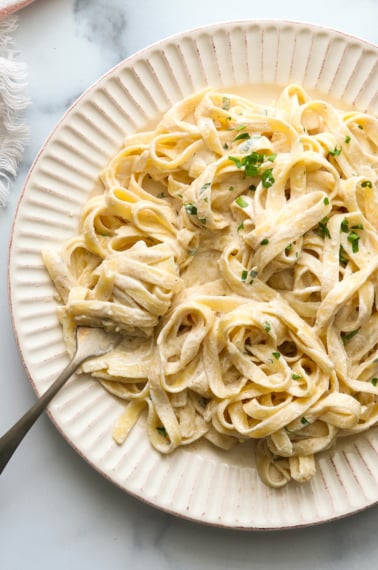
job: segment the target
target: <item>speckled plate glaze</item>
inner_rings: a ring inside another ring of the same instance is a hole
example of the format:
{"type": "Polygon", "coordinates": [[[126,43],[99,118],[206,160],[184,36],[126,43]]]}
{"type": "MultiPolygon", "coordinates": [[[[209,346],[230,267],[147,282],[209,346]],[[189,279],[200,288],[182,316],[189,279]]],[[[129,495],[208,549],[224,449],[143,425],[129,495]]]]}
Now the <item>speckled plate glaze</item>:
{"type": "MultiPolygon", "coordinates": [[[[207,85],[227,91],[245,86],[280,85],[294,82],[361,110],[378,111],[377,71],[378,51],[376,46],[339,32],[300,23],[281,21],[239,21],[213,25],[168,38],[128,58],[95,83],[70,109],[48,139],[28,175],[15,220],[10,252],[10,296],[15,330],[23,360],[36,393],[42,394],[68,361],[56,312],[54,291],[41,261],[40,248],[64,241],[75,232],[81,208],[95,187],[98,173],[120,146],[125,135],[154,122],[175,102],[207,85]]],[[[131,494],[167,512],[207,524],[244,529],[276,529],[311,525],[348,515],[378,502],[378,431],[374,429],[353,439],[340,440],[336,448],[319,456],[316,477],[304,486],[292,484],[280,490],[271,490],[262,484],[255,470],[253,454],[248,444],[230,452],[221,452],[203,443],[180,449],[169,457],[162,457],[150,447],[142,422],[137,425],[123,446],[119,447],[112,441],[111,432],[122,405],[90,379],[73,377],[49,408],[50,417],[67,440],[89,463],[108,479],[131,494]]]]}

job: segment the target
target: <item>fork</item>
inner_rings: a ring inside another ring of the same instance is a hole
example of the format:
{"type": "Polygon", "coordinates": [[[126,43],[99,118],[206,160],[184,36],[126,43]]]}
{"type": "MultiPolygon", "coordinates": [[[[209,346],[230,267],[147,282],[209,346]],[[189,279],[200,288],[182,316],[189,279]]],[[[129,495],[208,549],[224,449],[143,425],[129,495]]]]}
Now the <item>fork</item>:
{"type": "Polygon", "coordinates": [[[116,347],[122,338],[120,334],[106,332],[101,328],[79,326],[76,331],[76,349],[72,358],[66,367],[52,384],[39,399],[0,439],[0,475],[20,443],[50,402],[67,381],[84,361],[92,357],[104,355],[116,347]]]}

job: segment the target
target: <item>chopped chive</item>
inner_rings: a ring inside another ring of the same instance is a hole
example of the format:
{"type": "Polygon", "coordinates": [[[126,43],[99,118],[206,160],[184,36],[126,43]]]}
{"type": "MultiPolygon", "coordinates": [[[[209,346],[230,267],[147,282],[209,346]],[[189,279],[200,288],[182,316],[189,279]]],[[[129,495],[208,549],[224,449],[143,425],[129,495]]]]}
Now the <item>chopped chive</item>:
{"type": "Polygon", "coordinates": [[[302,379],[302,376],[298,374],[294,373],[292,375],[292,379],[297,380],[302,379]]]}
{"type": "Polygon", "coordinates": [[[326,196],[323,200],[323,202],[325,205],[329,205],[329,198],[327,197],[326,196]]]}
{"type": "Polygon", "coordinates": [[[372,182],[370,180],[366,180],[361,183],[361,187],[364,188],[369,187],[367,188],[372,188],[372,182]]]}
{"type": "Polygon", "coordinates": [[[230,149],[229,148],[229,146],[227,142],[226,141],[223,145],[223,148],[226,150],[230,149]]]}
{"type": "Polygon", "coordinates": [[[329,154],[331,154],[333,156],[340,156],[341,152],[342,152],[342,148],[341,146],[339,147],[336,145],[333,150],[329,150],[329,154]]]}
{"type": "Polygon", "coordinates": [[[339,250],[339,262],[344,266],[346,266],[349,260],[349,258],[346,251],[345,250],[342,245],[340,245],[339,250]]]}
{"type": "Polygon", "coordinates": [[[273,357],[277,360],[280,358],[281,354],[280,352],[276,351],[274,352],[272,352],[273,357]]]}
{"type": "Polygon", "coordinates": [[[200,189],[199,193],[201,194],[207,190],[211,185],[211,184],[212,183],[208,182],[204,184],[200,189]]]}
{"type": "Polygon", "coordinates": [[[353,253],[355,253],[359,251],[359,244],[360,236],[353,231],[351,231],[348,235],[347,239],[351,244],[353,253]]]}
{"type": "Polygon", "coordinates": [[[264,321],[264,329],[266,333],[269,333],[271,329],[271,326],[269,322],[268,321],[264,321]]]}
{"type": "Polygon", "coordinates": [[[264,188],[268,188],[272,186],[274,184],[275,180],[273,176],[273,169],[267,169],[262,175],[262,185],[264,188]]]}
{"type": "Polygon", "coordinates": [[[236,130],[239,131],[240,131],[246,128],[246,125],[242,124],[241,125],[237,125],[236,130]]]}
{"type": "Polygon", "coordinates": [[[266,238],[265,237],[262,241],[261,239],[260,245],[267,245],[269,242],[270,241],[266,238]]]}
{"type": "Polygon", "coordinates": [[[285,247],[285,253],[287,256],[290,252],[292,248],[292,244],[291,243],[289,244],[285,247]]]}
{"type": "Polygon", "coordinates": [[[351,226],[351,229],[356,229],[363,230],[364,228],[362,223],[361,223],[351,226]]]}
{"type": "Polygon", "coordinates": [[[301,423],[304,425],[308,425],[311,423],[303,416],[301,419],[301,423]]]}
{"type": "Polygon", "coordinates": [[[234,186],[230,186],[228,189],[228,191],[234,191],[235,187],[234,189],[234,186]]]}
{"type": "Polygon", "coordinates": [[[167,437],[168,435],[166,430],[164,426],[160,426],[156,427],[157,432],[164,437],[167,437]]]}
{"type": "Polygon", "coordinates": [[[244,167],[244,175],[253,177],[259,175],[260,167],[264,160],[266,155],[255,152],[253,152],[249,155],[245,156],[241,159],[237,158],[238,157],[228,156],[229,160],[233,161],[239,170],[244,167]]]}
{"type": "Polygon", "coordinates": [[[238,196],[235,201],[239,207],[244,208],[248,207],[249,204],[248,203],[242,196],[238,196]]]}
{"type": "Polygon", "coordinates": [[[324,238],[326,237],[331,238],[330,232],[329,231],[327,227],[327,224],[329,220],[330,219],[326,216],[319,222],[317,227],[316,230],[317,234],[321,237],[324,238]]]}
{"type": "Polygon", "coordinates": [[[350,340],[359,332],[359,328],[352,331],[345,332],[341,332],[341,334],[340,334],[343,344],[344,344],[350,340]]]}
{"type": "Polygon", "coordinates": [[[222,99],[222,109],[225,110],[229,110],[231,102],[229,97],[224,96],[222,99]]]}
{"type": "Polygon", "coordinates": [[[228,156],[229,160],[230,160],[236,164],[237,168],[242,168],[243,165],[242,160],[236,157],[230,156],[228,156]]]}
{"type": "Polygon", "coordinates": [[[360,130],[364,130],[364,129],[363,125],[359,124],[358,123],[358,127],[360,130]]]}
{"type": "Polygon", "coordinates": [[[341,223],[341,231],[345,233],[348,233],[349,231],[349,222],[345,217],[341,223]]]}
{"type": "Polygon", "coordinates": [[[187,252],[189,256],[195,256],[197,254],[198,250],[198,248],[194,248],[196,247],[188,249],[188,252],[187,252]]]}
{"type": "Polygon", "coordinates": [[[277,156],[277,153],[273,153],[267,157],[267,160],[271,162],[274,162],[277,156]]]}
{"type": "Polygon", "coordinates": [[[238,225],[237,230],[238,232],[242,230],[243,228],[244,230],[244,222],[242,222],[238,225]]]}
{"type": "Polygon", "coordinates": [[[188,204],[184,204],[184,207],[186,211],[189,215],[197,215],[197,207],[191,203],[186,203],[188,204]]]}
{"type": "Polygon", "coordinates": [[[346,144],[349,144],[351,140],[351,137],[348,135],[346,135],[344,140],[346,144]]]}
{"type": "Polygon", "coordinates": [[[238,135],[233,139],[234,141],[243,140],[247,140],[251,138],[249,134],[246,131],[245,133],[241,133],[238,135]]]}
{"type": "Polygon", "coordinates": [[[371,381],[373,385],[373,386],[377,386],[378,380],[378,378],[377,377],[373,377],[371,380],[371,381]]]}
{"type": "Polygon", "coordinates": [[[202,225],[206,225],[207,219],[205,218],[198,218],[198,220],[202,225]]]}
{"type": "Polygon", "coordinates": [[[248,275],[248,271],[247,270],[243,270],[241,276],[241,281],[244,281],[242,282],[246,281],[248,275]]]}

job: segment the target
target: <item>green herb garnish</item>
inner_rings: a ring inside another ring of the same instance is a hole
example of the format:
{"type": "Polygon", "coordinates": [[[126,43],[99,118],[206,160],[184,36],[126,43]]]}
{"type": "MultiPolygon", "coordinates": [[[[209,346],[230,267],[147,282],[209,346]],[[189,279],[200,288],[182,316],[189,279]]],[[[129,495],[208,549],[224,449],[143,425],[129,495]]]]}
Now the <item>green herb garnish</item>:
{"type": "Polygon", "coordinates": [[[242,230],[243,228],[244,230],[244,222],[242,222],[238,225],[237,230],[238,232],[242,230]]]}
{"type": "Polygon", "coordinates": [[[197,208],[194,204],[190,203],[186,203],[185,205],[184,203],[184,207],[186,211],[189,215],[197,215],[197,208]]]}
{"type": "Polygon", "coordinates": [[[222,99],[222,109],[225,110],[229,110],[231,102],[229,97],[224,96],[222,99]]]}
{"type": "Polygon", "coordinates": [[[345,233],[348,233],[349,231],[349,222],[345,217],[341,223],[341,231],[345,233]]]}
{"type": "Polygon", "coordinates": [[[280,352],[274,351],[276,352],[272,352],[273,357],[277,360],[280,358],[281,354],[280,352]]]}
{"type": "Polygon", "coordinates": [[[326,196],[323,200],[324,205],[329,205],[329,198],[327,197],[326,196]]]}
{"type": "Polygon", "coordinates": [[[321,237],[324,238],[326,237],[331,238],[330,232],[329,231],[327,227],[327,224],[329,220],[330,219],[326,216],[319,222],[317,227],[316,230],[317,234],[321,237]]]}
{"type": "Polygon", "coordinates": [[[369,187],[367,188],[372,188],[372,182],[370,180],[366,180],[361,183],[361,187],[364,188],[369,187]]]}
{"type": "Polygon", "coordinates": [[[211,183],[209,182],[205,183],[200,189],[199,194],[201,194],[207,190],[211,185],[211,183]]]}
{"type": "Polygon", "coordinates": [[[264,324],[264,329],[266,333],[269,333],[271,329],[271,326],[269,322],[267,321],[265,321],[264,324]]]}
{"type": "Polygon", "coordinates": [[[341,334],[340,334],[343,344],[344,344],[350,340],[359,332],[359,328],[352,331],[345,332],[341,332],[341,334]]]}
{"type": "Polygon", "coordinates": [[[348,236],[347,238],[348,240],[351,244],[353,253],[355,253],[359,251],[359,244],[360,236],[353,231],[351,231],[348,236]]]}
{"type": "Polygon", "coordinates": [[[265,157],[264,154],[260,154],[256,152],[253,152],[249,155],[247,155],[240,159],[236,157],[228,156],[229,160],[233,161],[238,168],[244,168],[244,175],[253,177],[259,175],[260,167],[264,161],[265,157]]]}
{"type": "Polygon", "coordinates": [[[298,374],[294,373],[292,375],[292,379],[297,380],[302,379],[302,376],[298,374]]]}
{"type": "Polygon", "coordinates": [[[251,138],[249,134],[246,131],[245,133],[241,133],[238,135],[233,139],[234,141],[243,140],[247,140],[251,138]]]}
{"type": "Polygon", "coordinates": [[[352,138],[348,135],[346,135],[344,141],[345,139],[345,143],[348,144],[350,143],[351,139],[352,138]]]}
{"type": "Polygon", "coordinates": [[[269,244],[269,240],[267,238],[263,238],[265,239],[261,240],[260,245],[263,245],[264,246],[269,244]]]}
{"type": "Polygon", "coordinates": [[[329,154],[331,154],[333,156],[340,156],[341,152],[342,152],[342,148],[341,146],[339,147],[336,145],[333,150],[329,150],[329,154]]]}
{"type": "Polygon", "coordinates": [[[241,281],[244,281],[242,282],[246,281],[246,280],[248,276],[248,272],[247,270],[243,270],[241,276],[241,281]]]}
{"type": "Polygon", "coordinates": [[[373,386],[377,386],[378,380],[378,378],[377,377],[373,377],[371,380],[371,381],[373,385],[373,386]]]}
{"type": "Polygon", "coordinates": [[[164,426],[160,426],[156,427],[157,432],[161,435],[161,436],[166,437],[168,436],[167,432],[164,426]]]}
{"type": "Polygon", "coordinates": [[[344,246],[340,245],[339,250],[339,262],[344,266],[346,266],[349,260],[348,254],[347,253],[343,247],[344,246]]]}
{"type": "Polygon", "coordinates": [[[273,176],[273,169],[267,169],[262,175],[262,185],[264,188],[268,188],[272,186],[274,184],[275,180],[273,176]]]}
{"type": "Polygon", "coordinates": [[[304,425],[308,425],[311,423],[303,416],[301,419],[301,423],[304,425]]]}
{"type": "Polygon", "coordinates": [[[249,204],[248,203],[242,196],[238,196],[235,201],[239,207],[244,208],[248,207],[249,204]]]}
{"type": "Polygon", "coordinates": [[[188,255],[191,256],[195,256],[197,254],[198,250],[198,248],[192,248],[188,249],[188,255]]]}

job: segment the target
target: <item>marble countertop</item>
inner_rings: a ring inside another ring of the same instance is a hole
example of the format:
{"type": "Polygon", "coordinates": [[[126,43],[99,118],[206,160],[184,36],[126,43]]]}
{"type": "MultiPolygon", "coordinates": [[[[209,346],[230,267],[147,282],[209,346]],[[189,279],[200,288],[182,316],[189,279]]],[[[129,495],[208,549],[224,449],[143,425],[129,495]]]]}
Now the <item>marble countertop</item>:
{"type": "MultiPolygon", "coordinates": [[[[226,569],[250,568],[267,570],[279,566],[283,570],[346,570],[375,568],[378,551],[376,532],[377,506],[339,521],[315,527],[278,532],[243,532],[202,526],[163,513],[129,496],[104,479],[80,458],[59,434],[47,417],[42,416],[2,474],[0,490],[0,537],[1,567],[5,570],[33,569],[75,570],[120,569],[132,567],[136,570],[151,567],[155,570],[226,569]]],[[[34,401],[34,394],[27,379],[12,330],[7,291],[7,246],[20,192],[28,171],[41,146],[55,124],[75,99],[102,74],[130,54],[166,36],[201,25],[233,19],[258,18],[280,18],[305,21],[339,29],[378,44],[378,2],[374,0],[317,0],[316,4],[297,0],[272,0],[266,3],[253,0],[206,0],[64,0],[37,0],[19,12],[19,27],[13,36],[19,60],[27,63],[29,76],[28,94],[32,103],[26,114],[32,134],[17,176],[12,186],[9,206],[0,212],[0,296],[2,373],[0,377],[0,433],[4,432],[34,401]]]]}

